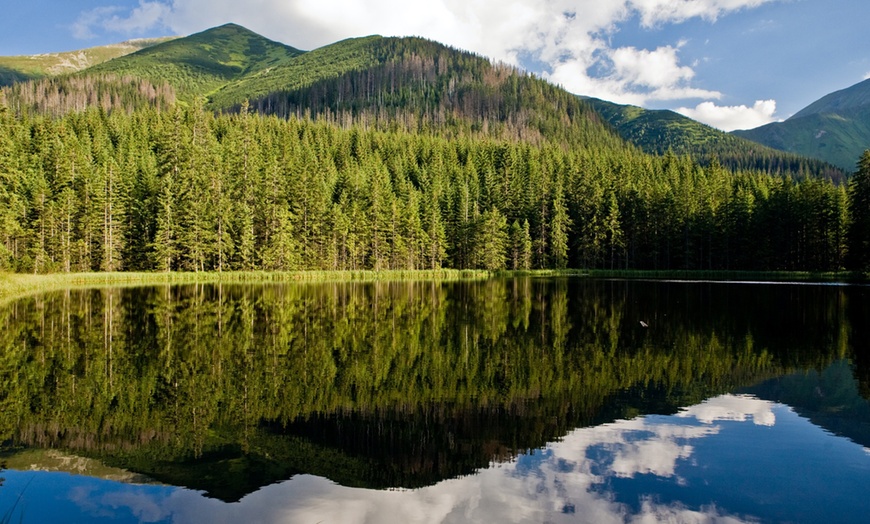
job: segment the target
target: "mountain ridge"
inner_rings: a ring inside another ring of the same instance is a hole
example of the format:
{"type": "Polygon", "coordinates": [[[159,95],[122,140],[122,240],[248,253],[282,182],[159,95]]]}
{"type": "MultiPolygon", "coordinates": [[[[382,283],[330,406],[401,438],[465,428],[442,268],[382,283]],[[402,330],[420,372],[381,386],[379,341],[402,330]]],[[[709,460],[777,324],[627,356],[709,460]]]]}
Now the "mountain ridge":
{"type": "Polygon", "coordinates": [[[174,86],[183,100],[207,94],[242,76],[268,68],[303,52],[290,46],[268,39],[232,22],[181,38],[162,43],[82,70],[78,74],[130,74],[158,83],[165,81],[174,86]]]}
{"type": "Polygon", "coordinates": [[[655,111],[619,105],[586,97],[578,97],[520,70],[493,64],[490,59],[425,39],[372,36],[347,39],[306,52],[266,38],[232,22],[188,36],[158,43],[75,72],[75,76],[131,76],[174,87],[179,100],[186,104],[201,96],[207,108],[217,111],[238,111],[246,100],[258,112],[268,114],[343,118],[391,127],[411,113],[423,116],[402,125],[416,127],[464,126],[465,130],[498,128],[494,133],[534,141],[553,139],[567,143],[580,137],[604,136],[609,133],[646,152],[659,155],[669,151],[692,155],[708,163],[715,157],[731,169],[755,169],[773,174],[814,175],[841,181],[852,166],[836,163],[841,169],[777,152],[773,149],[796,153],[781,145],[725,133],[670,111],[655,111]],[[609,129],[590,131],[604,122],[609,129]],[[586,132],[575,129],[581,119],[586,132]],[[568,98],[584,99],[579,105],[568,98]]]}
{"type": "Polygon", "coordinates": [[[824,96],[791,116],[788,120],[794,120],[814,114],[842,114],[842,111],[870,104],[870,78],[841,90],[836,91],[824,96]]]}
{"type": "Polygon", "coordinates": [[[854,171],[859,158],[865,149],[870,148],[870,78],[841,90],[826,95],[796,113],[785,121],[772,123],[754,129],[735,131],[732,134],[784,151],[821,159],[849,171],[854,171]]]}
{"type": "Polygon", "coordinates": [[[0,57],[0,86],[9,85],[18,82],[77,72],[106,61],[139,51],[148,47],[173,40],[179,37],[162,37],[154,38],[133,39],[117,43],[64,52],[44,53],[38,54],[0,57]]]}
{"type": "Polygon", "coordinates": [[[623,138],[639,147],[647,153],[660,155],[670,151],[675,153],[693,155],[705,164],[715,160],[732,169],[754,169],[773,174],[815,172],[826,178],[841,182],[846,178],[846,171],[830,163],[788,152],[722,131],[670,110],[651,110],[629,105],[622,105],[591,97],[582,97],[610,123],[623,138]]]}

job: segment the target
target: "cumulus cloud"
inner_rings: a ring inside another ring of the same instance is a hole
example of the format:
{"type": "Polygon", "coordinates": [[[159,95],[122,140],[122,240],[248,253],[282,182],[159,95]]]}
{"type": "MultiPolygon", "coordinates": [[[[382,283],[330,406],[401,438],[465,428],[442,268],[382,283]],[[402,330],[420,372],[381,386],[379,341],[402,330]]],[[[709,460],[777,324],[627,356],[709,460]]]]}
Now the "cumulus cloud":
{"type": "Polygon", "coordinates": [[[674,111],[688,117],[725,131],[732,131],[738,129],[750,129],[774,122],[779,120],[774,116],[776,109],[776,100],[758,100],[750,107],[745,105],[731,106],[719,106],[710,101],[702,102],[693,108],[681,107],[674,111]]]}
{"type": "Polygon", "coordinates": [[[268,37],[302,49],[312,49],[344,38],[374,34],[389,36],[422,36],[514,65],[535,64],[541,75],[573,92],[623,103],[643,105],[652,100],[721,99],[721,93],[692,85],[695,74],[693,67],[682,63],[679,54],[682,41],[651,49],[611,46],[611,38],[622,25],[636,19],[645,27],[682,22],[695,17],[711,21],[729,13],[781,0],[434,0],[427,2],[408,2],[399,0],[252,0],[242,3],[232,0],[139,0],[138,6],[128,12],[109,7],[84,12],[72,28],[77,36],[91,36],[97,31],[111,31],[127,35],[163,27],[177,34],[188,34],[228,22],[238,23],[268,37]]]}
{"type": "Polygon", "coordinates": [[[76,21],[69,27],[74,37],[81,40],[88,40],[96,37],[95,26],[102,26],[106,20],[116,15],[122,8],[109,6],[110,7],[99,7],[81,13],[76,21]]]}
{"type": "Polygon", "coordinates": [[[153,27],[164,24],[166,19],[171,13],[171,8],[167,5],[158,1],[150,1],[140,0],[139,5],[132,10],[128,16],[120,16],[116,14],[103,20],[103,26],[109,31],[126,34],[134,34],[146,31],[153,27]]]}
{"type": "Polygon", "coordinates": [[[679,22],[698,17],[713,21],[724,14],[742,9],[757,7],[772,0],[630,0],[640,14],[642,22],[646,27],[668,22],[679,22]]]}
{"type": "Polygon", "coordinates": [[[172,13],[172,8],[168,4],[158,1],[139,0],[139,4],[127,13],[123,8],[116,6],[99,7],[82,12],[70,28],[74,37],[80,39],[90,39],[97,36],[97,30],[128,35],[137,35],[161,27],[169,27],[169,17],[172,13]]]}

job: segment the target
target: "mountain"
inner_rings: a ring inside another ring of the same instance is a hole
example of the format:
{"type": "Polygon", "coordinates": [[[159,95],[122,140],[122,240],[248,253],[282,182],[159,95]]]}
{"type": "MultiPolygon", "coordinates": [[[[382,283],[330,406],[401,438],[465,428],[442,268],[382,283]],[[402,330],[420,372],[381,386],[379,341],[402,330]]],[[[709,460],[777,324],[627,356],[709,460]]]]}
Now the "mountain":
{"type": "Polygon", "coordinates": [[[844,188],[813,177],[772,177],[757,169],[726,169],[713,157],[707,166],[696,155],[650,155],[623,139],[612,125],[586,101],[535,76],[478,55],[419,38],[365,37],[304,52],[268,40],[232,24],[145,49],[77,73],[0,89],[0,268],[36,273],[58,271],[282,269],[559,268],[836,270],[844,266],[849,197],[844,188]]]}
{"type": "MultiPolygon", "coordinates": [[[[447,136],[475,134],[536,143],[553,142],[571,146],[592,143],[622,150],[635,146],[651,154],[675,153],[692,155],[707,164],[713,159],[733,170],[755,170],[773,174],[808,175],[840,180],[846,175],[832,166],[776,151],[722,132],[669,111],[651,111],[589,98],[584,100],[527,73],[474,54],[420,38],[388,38],[373,36],[345,40],[307,52],[267,39],[240,26],[229,24],[165,42],[80,70],[76,76],[117,79],[134,78],[150,80],[159,90],[171,85],[176,94],[163,93],[159,100],[204,98],[207,109],[235,113],[247,101],[257,113],[282,116],[313,116],[344,125],[355,123],[387,129],[425,130],[447,136]]],[[[46,92],[59,93],[54,99],[66,97],[76,89],[60,84],[49,87],[46,92]]],[[[127,85],[103,88],[104,92],[131,91],[127,85]]],[[[154,104],[155,98],[138,94],[137,101],[154,104]]],[[[68,107],[79,107],[83,96],[77,95],[68,107]]],[[[24,101],[28,107],[41,107],[37,103],[24,101]]],[[[111,96],[112,107],[117,107],[117,96],[111,96]]],[[[46,91],[34,86],[32,94],[46,91]]]]}
{"type": "Polygon", "coordinates": [[[219,108],[224,108],[239,104],[246,99],[256,99],[265,97],[275,92],[297,89],[324,80],[337,77],[350,71],[363,70],[377,65],[381,58],[374,49],[385,39],[379,36],[371,36],[344,40],[308,52],[300,53],[276,66],[252,72],[228,83],[209,97],[211,104],[219,108]]]}
{"type": "Polygon", "coordinates": [[[5,57],[0,57],[0,86],[9,85],[18,82],[76,72],[113,59],[174,39],[175,37],[148,39],[136,39],[114,44],[67,52],[5,57]]]}
{"type": "Polygon", "coordinates": [[[854,171],[858,159],[864,150],[870,148],[870,78],[846,89],[829,94],[816,101],[783,122],[773,123],[755,129],[732,132],[737,136],[749,139],[774,148],[824,160],[849,171],[854,171]]]}
{"type": "Polygon", "coordinates": [[[689,154],[708,164],[714,157],[723,165],[735,170],[758,170],[773,174],[791,173],[801,175],[810,173],[841,182],[849,171],[823,161],[761,145],[757,142],[724,132],[669,110],[651,110],[629,105],[622,105],[590,97],[583,97],[591,106],[610,123],[622,138],[651,154],[663,154],[670,150],[677,154],[689,154]]]}
{"type": "Polygon", "coordinates": [[[182,101],[204,96],[206,107],[221,112],[237,112],[246,100],[256,112],[284,117],[294,115],[324,118],[340,124],[359,123],[387,129],[398,127],[455,136],[468,133],[540,143],[545,141],[573,144],[602,144],[622,150],[626,144],[587,105],[568,92],[512,67],[492,63],[489,59],[421,38],[388,38],[377,36],[349,39],[306,52],[264,38],[238,25],[229,24],[152,47],[81,71],[80,76],[104,75],[144,78],[157,85],[170,84],[182,101]]]}
{"type": "Polygon", "coordinates": [[[156,84],[168,83],[176,89],[180,98],[189,99],[196,96],[207,95],[233,81],[266,70],[302,53],[301,51],[280,43],[269,40],[236,24],[227,24],[186,37],[171,40],[110,61],[104,62],[82,71],[83,75],[103,75],[132,76],[146,79],[156,84]]]}
{"type": "Polygon", "coordinates": [[[815,114],[839,114],[844,115],[848,114],[851,110],[865,106],[870,105],[870,78],[848,88],[827,95],[803,109],[789,119],[797,119],[815,114]]]}

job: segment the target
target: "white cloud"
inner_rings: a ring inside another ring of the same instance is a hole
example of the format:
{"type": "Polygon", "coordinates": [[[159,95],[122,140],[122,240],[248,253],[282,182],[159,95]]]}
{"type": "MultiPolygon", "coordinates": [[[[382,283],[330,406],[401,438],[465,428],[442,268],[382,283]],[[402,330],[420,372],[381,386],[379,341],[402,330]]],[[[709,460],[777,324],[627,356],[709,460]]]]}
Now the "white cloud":
{"type": "Polygon", "coordinates": [[[631,3],[640,14],[642,22],[646,27],[671,22],[681,22],[693,18],[698,17],[713,21],[726,13],[759,6],[776,0],[631,0],[631,3]]]}
{"type": "Polygon", "coordinates": [[[719,106],[712,102],[706,101],[699,104],[694,108],[679,107],[675,111],[688,117],[725,131],[730,131],[738,129],[751,129],[779,120],[774,116],[776,109],[776,100],[757,100],[751,108],[745,105],[733,106],[719,106]]]}
{"type": "Polygon", "coordinates": [[[870,79],[870,71],[869,71],[863,76],[863,80],[867,80],[870,79]]]}
{"type": "Polygon", "coordinates": [[[654,88],[660,88],[691,80],[695,73],[690,67],[679,65],[676,48],[669,46],[658,48],[652,51],[644,49],[639,50],[633,47],[624,47],[616,49],[611,53],[615,74],[632,84],[654,88]]]}
{"type": "Polygon", "coordinates": [[[95,37],[98,30],[125,35],[137,35],[156,28],[169,27],[169,17],[172,13],[172,7],[164,2],[158,1],[139,0],[139,4],[124,15],[124,9],[117,6],[99,7],[81,13],[77,19],[71,26],[72,35],[79,39],[90,39],[95,37]]]}
{"type": "Polygon", "coordinates": [[[115,7],[99,7],[81,13],[76,21],[70,27],[71,32],[76,39],[85,40],[91,39],[97,36],[94,30],[94,26],[102,26],[105,20],[109,19],[122,9],[115,7]]]}
{"type": "Polygon", "coordinates": [[[116,15],[106,18],[103,22],[103,26],[109,31],[125,34],[134,34],[146,31],[153,27],[157,26],[164,25],[167,18],[172,12],[169,6],[159,1],[154,1],[140,0],[138,6],[131,11],[129,15],[124,17],[116,15]]]}
{"type": "Polygon", "coordinates": [[[344,38],[374,34],[389,36],[422,36],[519,66],[522,57],[542,65],[541,75],[573,92],[625,103],[643,105],[652,100],[719,99],[721,93],[691,85],[695,75],[693,66],[682,64],[679,54],[680,42],[651,49],[641,49],[629,46],[613,47],[609,41],[621,25],[637,17],[644,26],[679,23],[692,18],[700,18],[712,21],[728,13],[782,0],[432,0],[428,2],[409,2],[401,0],[252,0],[243,3],[234,0],[139,0],[138,6],[126,13],[120,13],[117,8],[100,8],[83,13],[74,26],[75,35],[91,36],[98,30],[128,34],[164,27],[178,34],[188,34],[228,22],[235,22],[272,39],[303,49],[312,49],[344,38]]]}

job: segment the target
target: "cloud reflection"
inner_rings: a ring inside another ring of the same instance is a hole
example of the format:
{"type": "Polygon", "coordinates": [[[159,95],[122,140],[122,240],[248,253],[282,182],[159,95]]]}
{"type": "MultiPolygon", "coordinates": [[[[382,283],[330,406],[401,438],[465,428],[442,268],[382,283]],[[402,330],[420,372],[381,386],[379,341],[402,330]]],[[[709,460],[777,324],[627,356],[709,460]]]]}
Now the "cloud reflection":
{"type": "Polygon", "coordinates": [[[738,517],[723,512],[715,506],[687,507],[680,504],[664,504],[648,496],[634,502],[620,502],[611,488],[614,481],[650,476],[682,484],[677,474],[679,464],[691,460],[697,443],[720,432],[719,421],[748,421],[767,426],[776,423],[772,403],[747,396],[723,395],[686,409],[675,416],[649,416],[573,431],[560,441],[504,464],[496,464],[474,475],[446,481],[418,490],[379,491],[344,487],[320,477],[300,475],[282,483],[262,488],[231,505],[205,497],[194,491],[179,489],[160,499],[137,493],[108,494],[100,498],[101,508],[78,497],[83,511],[91,514],[124,506],[146,522],[166,518],[177,523],[208,522],[212,524],[244,522],[279,523],[314,522],[355,523],[552,522],[636,523],[657,522],[742,522],[738,517]]]}
{"type": "Polygon", "coordinates": [[[745,421],[750,417],[755,425],[767,426],[773,426],[775,422],[775,415],[772,409],[774,403],[760,400],[750,396],[742,395],[725,395],[682,410],[676,417],[689,418],[694,418],[705,424],[711,424],[717,421],[745,421]]]}

